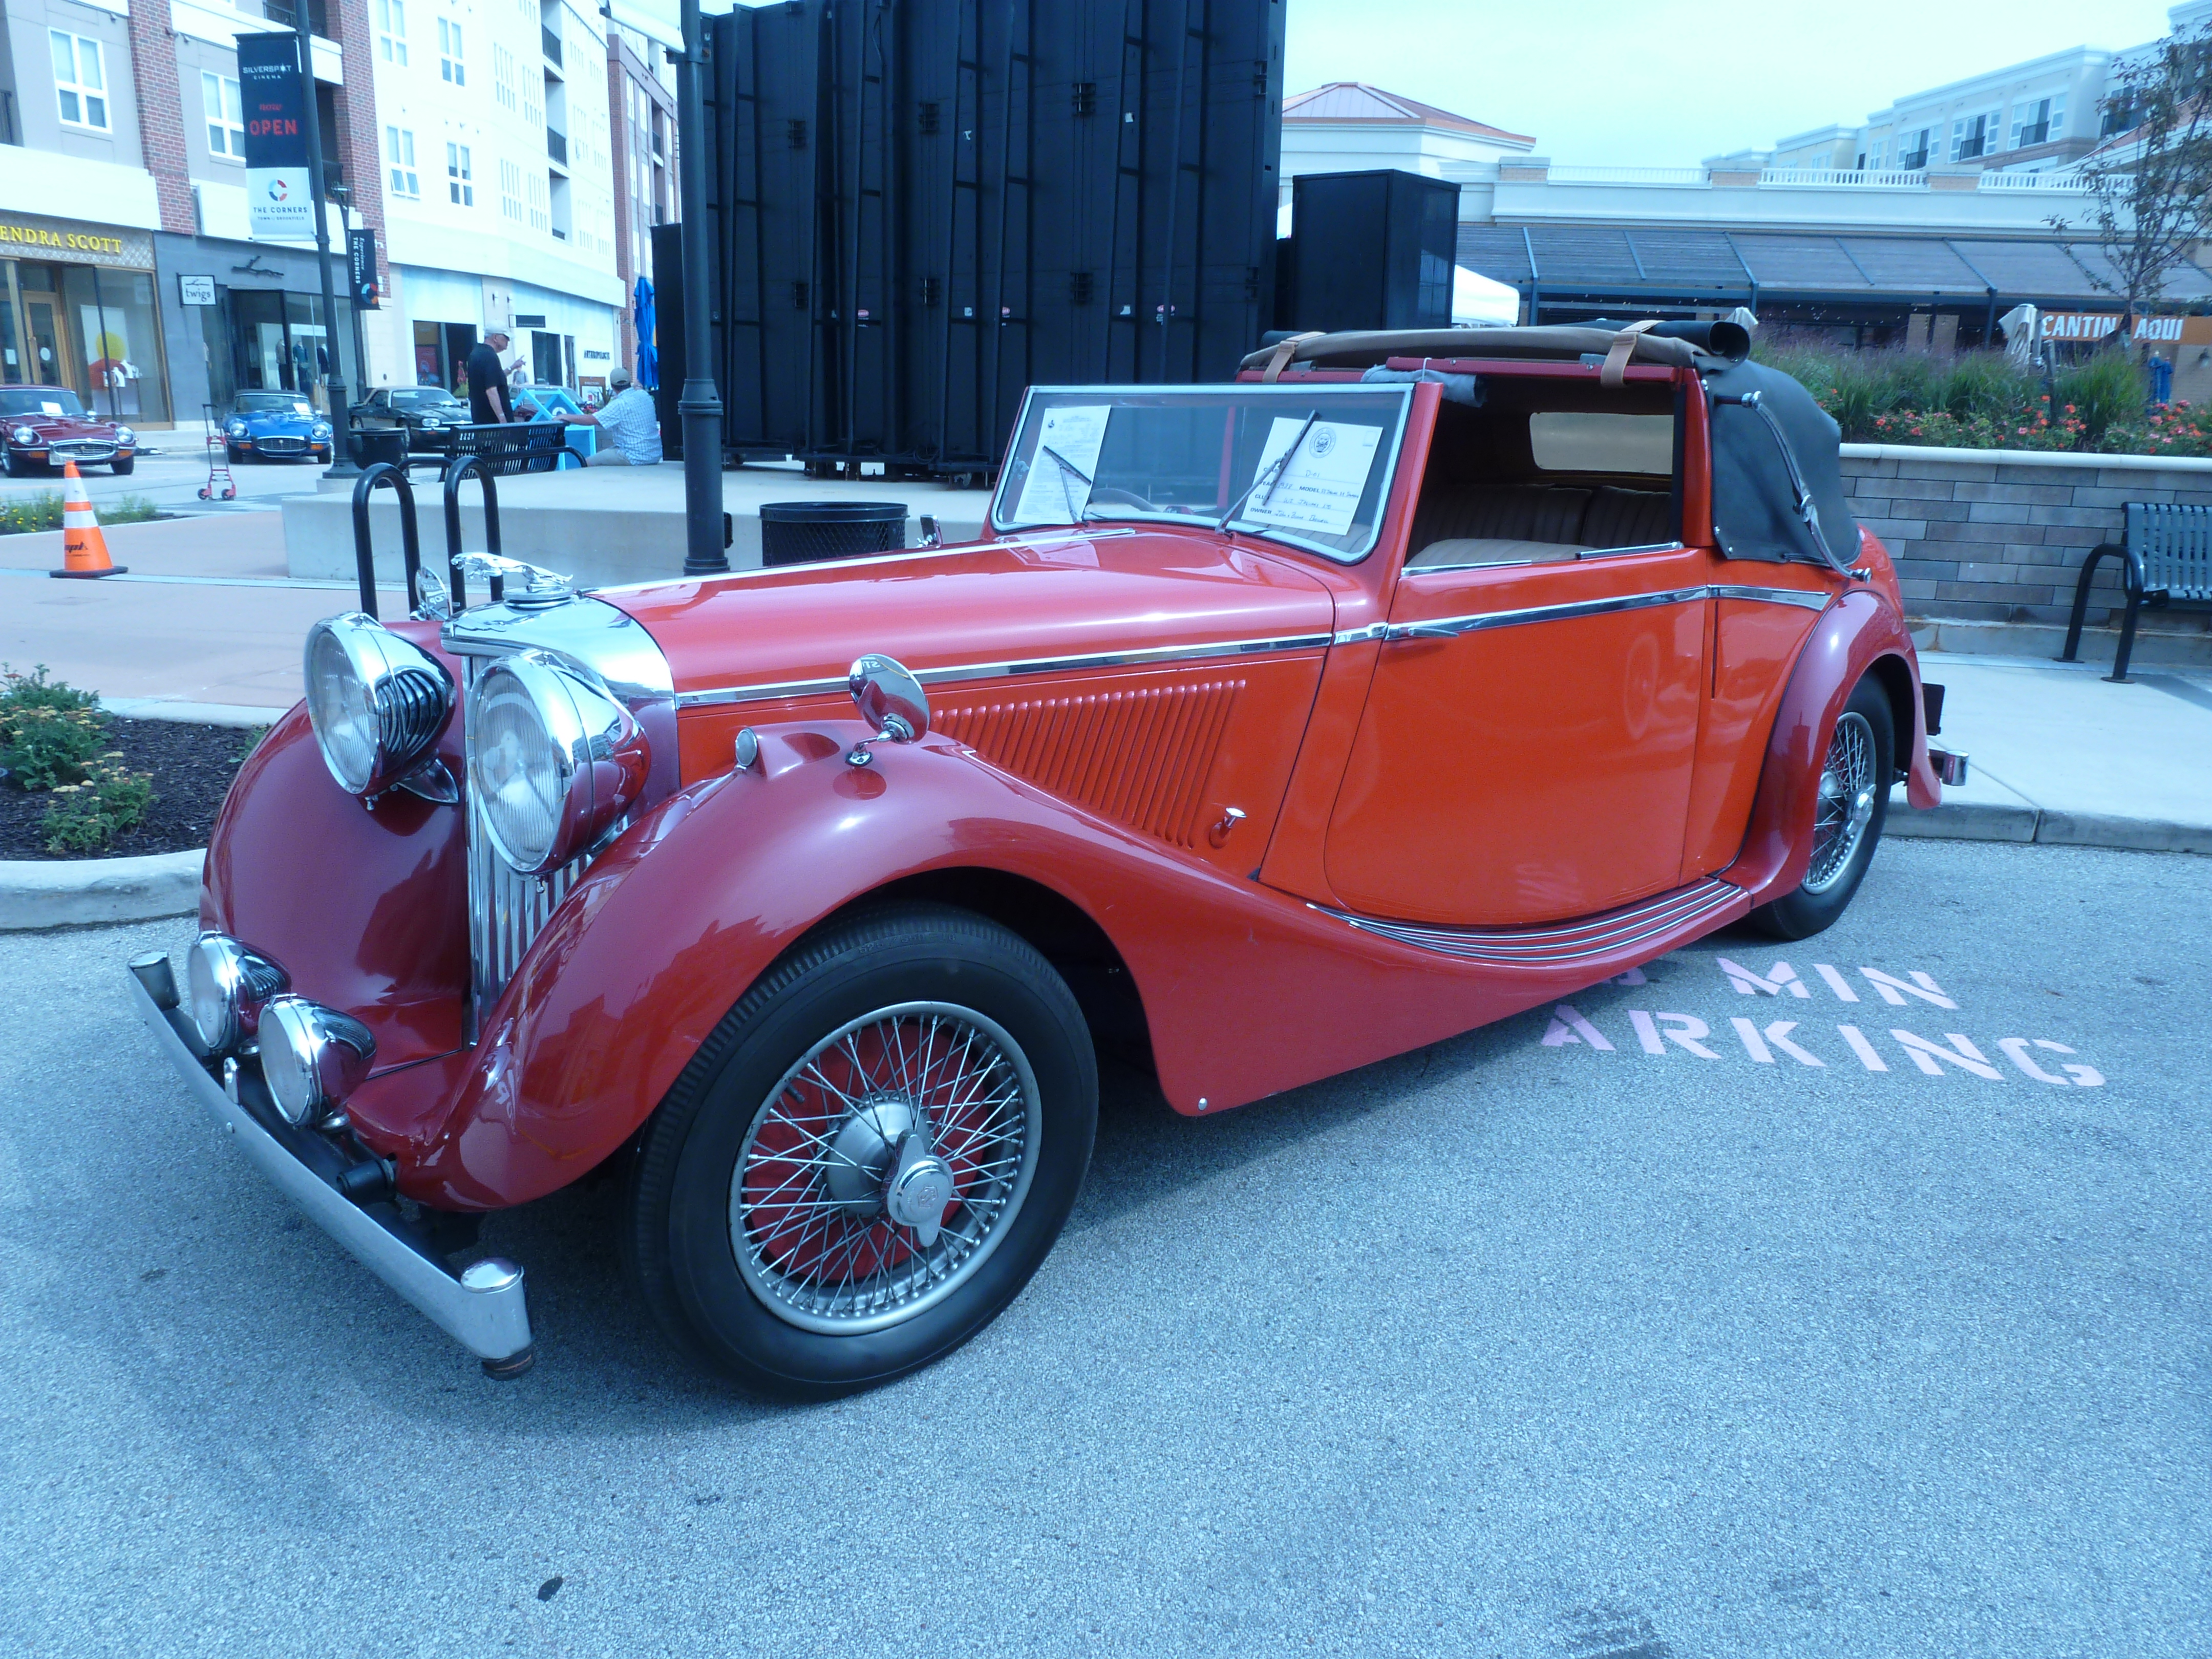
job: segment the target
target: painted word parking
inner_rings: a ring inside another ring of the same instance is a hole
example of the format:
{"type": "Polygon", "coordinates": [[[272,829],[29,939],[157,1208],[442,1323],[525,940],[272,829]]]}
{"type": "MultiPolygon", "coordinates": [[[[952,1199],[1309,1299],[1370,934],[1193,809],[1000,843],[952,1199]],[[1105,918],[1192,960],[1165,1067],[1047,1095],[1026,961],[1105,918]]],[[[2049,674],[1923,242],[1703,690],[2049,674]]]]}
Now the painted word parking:
{"type": "MultiPolygon", "coordinates": [[[[1996,1082],[2013,1073],[2037,1084],[2059,1087],[2100,1087],[2106,1079],[2068,1043],[2049,1036],[2007,1034],[1984,1047],[1967,1033],[1949,1030],[1917,1030],[1881,1017],[1886,1007],[1915,1011],[1890,1017],[1924,1026],[1970,1023],[1963,1018],[1934,1021],[1933,1015],[1960,1015],[1960,1005],[1926,971],[1911,968],[1899,974],[1866,965],[1850,972],[1828,963],[1810,963],[1819,992],[1786,961],[1777,960],[1760,970],[1723,955],[1711,960],[1720,979],[1740,996],[1858,1006],[1851,1016],[1830,1027],[1820,1018],[1769,1018],[1735,1014],[1722,1017],[1733,1038],[1717,1034],[1713,1022],[1697,1014],[1634,1007],[1587,1014],[1570,1002],[1557,1005],[1540,1042],[1544,1047],[1582,1046],[1602,1054],[1633,1050],[1656,1059],[1683,1054],[1713,1062],[1735,1054],[1758,1064],[1825,1068],[1833,1063],[1883,1073],[1908,1064],[1928,1076],[1962,1074],[1996,1082]],[[1625,1019],[1627,1034],[1618,1042],[1599,1022],[1625,1019]]],[[[1642,969],[1633,969],[1606,983],[1633,988],[1656,983],[1642,969]]],[[[1693,962],[1678,953],[1650,965],[1655,971],[1693,962]]],[[[1686,984],[1686,978],[1669,977],[1660,982],[1686,984]]]]}

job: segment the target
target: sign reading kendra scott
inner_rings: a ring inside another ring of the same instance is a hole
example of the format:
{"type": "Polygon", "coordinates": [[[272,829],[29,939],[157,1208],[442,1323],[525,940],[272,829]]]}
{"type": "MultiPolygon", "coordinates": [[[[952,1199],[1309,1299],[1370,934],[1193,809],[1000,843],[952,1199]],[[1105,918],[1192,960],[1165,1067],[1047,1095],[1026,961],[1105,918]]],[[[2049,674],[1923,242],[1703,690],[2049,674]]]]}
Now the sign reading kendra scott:
{"type": "Polygon", "coordinates": [[[46,258],[59,262],[92,264],[140,270],[152,268],[150,238],[147,232],[120,228],[67,222],[26,215],[0,214],[0,258],[46,258]]]}

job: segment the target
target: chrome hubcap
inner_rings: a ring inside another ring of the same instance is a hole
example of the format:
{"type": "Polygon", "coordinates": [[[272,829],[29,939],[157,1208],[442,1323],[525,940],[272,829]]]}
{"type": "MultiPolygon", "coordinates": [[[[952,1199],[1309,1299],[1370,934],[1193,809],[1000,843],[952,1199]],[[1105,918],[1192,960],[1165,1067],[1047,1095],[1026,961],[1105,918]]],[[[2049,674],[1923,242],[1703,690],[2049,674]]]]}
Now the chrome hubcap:
{"type": "Polygon", "coordinates": [[[1019,1210],[1033,1175],[1041,1124],[1041,1098],[1026,1057],[1005,1030],[975,1011],[942,1003],[908,1003],[877,1010],[824,1036],[793,1066],[754,1116],[732,1176],[729,1207],[732,1249],[746,1282],[778,1317],[807,1330],[856,1334],[908,1320],[950,1295],[981,1268],[1019,1210]]]}
{"type": "Polygon", "coordinates": [[[1877,799],[1876,751],[1869,723],[1859,714],[1846,712],[1838,721],[1819,784],[1813,848],[1803,890],[1817,894],[1832,888],[1849,868],[1873,817],[1877,799]]]}

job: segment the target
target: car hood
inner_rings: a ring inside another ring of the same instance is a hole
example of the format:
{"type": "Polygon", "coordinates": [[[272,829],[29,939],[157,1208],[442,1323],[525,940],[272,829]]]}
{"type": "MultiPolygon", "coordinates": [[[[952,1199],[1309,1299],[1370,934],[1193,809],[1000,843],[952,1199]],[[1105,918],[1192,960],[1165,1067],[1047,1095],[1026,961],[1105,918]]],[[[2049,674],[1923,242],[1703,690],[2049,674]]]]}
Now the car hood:
{"type": "Polygon", "coordinates": [[[313,427],[322,420],[319,416],[301,416],[291,414],[235,414],[231,418],[245,422],[250,433],[256,435],[307,435],[313,427]]]}
{"type": "Polygon", "coordinates": [[[114,440],[117,430],[113,424],[106,422],[70,416],[11,416],[0,419],[0,426],[10,431],[18,427],[28,427],[34,431],[41,441],[66,441],[75,439],[114,440]]]}
{"type": "Polygon", "coordinates": [[[841,685],[854,658],[871,652],[891,656],[916,672],[1280,641],[1324,643],[1334,623],[1334,602],[1321,580],[1291,560],[1207,532],[1105,532],[1077,536],[1030,535],[940,550],[599,592],[653,633],[669,660],[678,696],[794,685],[817,691],[824,680],[841,685]]]}

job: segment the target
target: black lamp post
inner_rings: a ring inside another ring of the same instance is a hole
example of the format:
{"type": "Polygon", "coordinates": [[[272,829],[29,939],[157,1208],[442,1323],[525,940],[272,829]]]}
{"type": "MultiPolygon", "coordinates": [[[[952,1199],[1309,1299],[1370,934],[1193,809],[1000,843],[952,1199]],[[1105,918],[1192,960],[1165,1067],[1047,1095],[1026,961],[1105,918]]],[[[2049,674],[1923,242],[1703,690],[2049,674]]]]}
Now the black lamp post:
{"type": "Polygon", "coordinates": [[[313,217],[325,324],[325,355],[329,365],[325,381],[328,398],[333,459],[324,477],[346,480],[358,474],[350,451],[347,417],[347,390],[337,340],[337,314],[331,268],[319,101],[312,60],[312,40],[308,0],[293,0],[295,23],[301,73],[305,82],[305,114],[313,217]]]}
{"type": "Polygon", "coordinates": [[[708,137],[701,76],[706,58],[699,0],[683,0],[680,16],[684,50],[678,58],[679,185],[682,222],[683,332],[685,374],[678,406],[681,422],[686,504],[686,550],[683,574],[697,577],[730,570],[723,544],[721,463],[723,412],[709,365],[708,216],[705,176],[708,137]]]}

